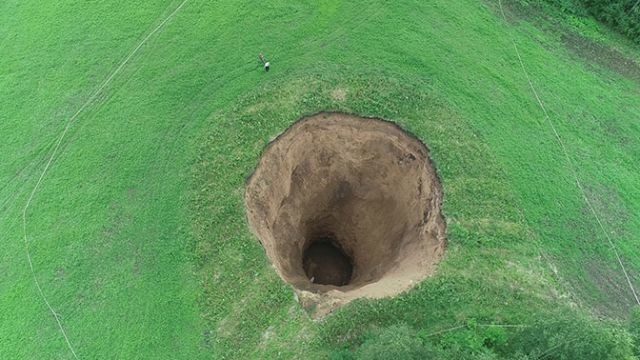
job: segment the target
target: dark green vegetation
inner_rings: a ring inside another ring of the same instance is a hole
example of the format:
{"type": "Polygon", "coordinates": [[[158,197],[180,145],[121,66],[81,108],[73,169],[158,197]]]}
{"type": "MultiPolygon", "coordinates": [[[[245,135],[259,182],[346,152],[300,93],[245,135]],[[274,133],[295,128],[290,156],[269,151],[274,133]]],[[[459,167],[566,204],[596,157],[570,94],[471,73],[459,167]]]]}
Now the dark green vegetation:
{"type": "MultiPolygon", "coordinates": [[[[632,357],[640,355],[638,318],[633,297],[613,253],[575,183],[574,174],[532,94],[510,40],[516,41],[524,62],[575,165],[579,179],[616,246],[636,288],[640,288],[640,139],[640,81],[633,76],[639,51],[587,17],[550,25],[553,14],[523,15],[506,1],[507,22],[503,20],[495,2],[464,1],[335,2],[235,1],[190,1],[158,34],[154,35],[72,125],[28,212],[26,228],[36,275],[80,358],[319,358],[418,357],[555,359],[632,357]],[[319,322],[311,321],[295,300],[292,290],[278,278],[246,224],[242,201],[243,185],[267,142],[303,114],[333,109],[396,120],[428,145],[443,184],[449,246],[436,275],[408,292],[392,299],[355,301],[319,322]],[[565,36],[598,43],[592,53],[577,52],[565,36]],[[255,55],[262,50],[273,63],[270,73],[261,72],[255,55]],[[601,51],[615,51],[611,61],[599,61],[601,51]],[[629,62],[613,63],[622,56],[629,62]]],[[[143,4],[12,1],[0,3],[0,319],[0,359],[72,358],[53,317],[37,292],[27,261],[21,228],[21,211],[67,121],[111,72],[180,2],[155,0],[143,4]]]]}
{"type": "Polygon", "coordinates": [[[557,7],[565,14],[584,17],[591,15],[637,43],[640,43],[640,1],[636,0],[609,0],[605,1],[601,0],[519,0],[521,3],[529,5],[533,4],[548,3],[557,7]]]}

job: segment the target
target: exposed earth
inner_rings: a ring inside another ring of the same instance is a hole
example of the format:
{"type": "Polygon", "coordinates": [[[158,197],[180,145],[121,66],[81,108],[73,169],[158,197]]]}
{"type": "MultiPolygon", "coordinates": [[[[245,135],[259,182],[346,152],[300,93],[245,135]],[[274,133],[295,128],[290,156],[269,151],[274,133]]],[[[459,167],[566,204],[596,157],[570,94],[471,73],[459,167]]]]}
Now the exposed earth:
{"type": "Polygon", "coordinates": [[[428,158],[427,147],[391,122],[337,113],[321,113],[299,120],[267,147],[254,173],[248,181],[245,198],[249,223],[263,245],[268,256],[282,278],[294,286],[303,305],[315,304],[316,314],[322,314],[357,297],[386,297],[407,289],[432,273],[445,248],[445,226],[440,209],[442,198],[440,184],[428,158]]]}

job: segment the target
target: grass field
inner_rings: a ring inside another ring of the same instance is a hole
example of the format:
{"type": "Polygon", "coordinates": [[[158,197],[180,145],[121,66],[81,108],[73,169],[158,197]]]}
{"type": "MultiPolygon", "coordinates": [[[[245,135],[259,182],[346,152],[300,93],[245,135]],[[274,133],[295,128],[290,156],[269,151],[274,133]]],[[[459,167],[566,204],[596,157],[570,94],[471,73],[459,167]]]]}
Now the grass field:
{"type": "Polygon", "coordinates": [[[0,3],[0,348],[0,359],[73,359],[80,359],[315,358],[362,358],[430,346],[458,358],[593,358],[625,356],[636,331],[627,324],[636,302],[605,232],[610,236],[635,288],[640,288],[640,80],[639,49],[591,20],[527,11],[505,0],[506,21],[495,1],[298,1],[188,1],[135,52],[112,78],[108,77],[182,1],[41,2],[8,0],[0,3]],[[293,290],[276,276],[256,238],[248,231],[243,208],[244,181],[254,168],[265,144],[299,117],[323,110],[336,110],[394,120],[426,142],[443,185],[448,248],[436,274],[411,291],[390,299],[354,301],[320,321],[312,321],[295,300],[293,290]],[[550,115],[547,121],[517,58],[514,42],[534,86],[550,115]],[[69,338],[70,347],[36,286],[34,274],[69,338]],[[272,71],[264,73],[255,58],[261,50],[272,61],[272,71]],[[584,343],[595,340],[601,353],[581,353],[584,343]],[[554,128],[566,147],[569,162],[554,134],[554,128]],[[36,188],[26,213],[23,235],[23,209],[36,188]],[[583,193],[602,222],[601,229],[583,193]],[[70,123],[57,151],[56,142],[70,123]]]}

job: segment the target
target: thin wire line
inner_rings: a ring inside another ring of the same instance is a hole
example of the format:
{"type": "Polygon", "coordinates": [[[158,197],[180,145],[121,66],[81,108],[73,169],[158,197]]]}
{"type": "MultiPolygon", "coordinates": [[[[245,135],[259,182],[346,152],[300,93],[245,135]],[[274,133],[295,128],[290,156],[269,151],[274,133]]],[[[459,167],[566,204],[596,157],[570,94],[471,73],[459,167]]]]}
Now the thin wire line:
{"type": "MultiPolygon", "coordinates": [[[[637,304],[640,305],[640,300],[615,245],[612,240],[609,234],[605,229],[601,220],[591,202],[588,198],[584,189],[578,177],[577,171],[569,154],[567,149],[549,115],[546,108],[533,84],[529,75],[524,65],[520,52],[514,39],[512,37],[511,40],[521,67],[531,89],[538,103],[544,114],[545,119],[554,133],[556,139],[559,144],[568,163],[576,183],[586,204],[594,216],[599,226],[606,238],[615,255],[637,304]]],[[[503,17],[506,23],[508,21],[505,14],[502,4],[502,0],[498,0],[499,6],[503,17]]]]}
{"type": "Polygon", "coordinates": [[[123,68],[145,43],[169,21],[189,0],[185,0],[170,14],[140,42],[94,92],[73,115],[68,121],[57,141],[52,153],[29,196],[22,211],[22,229],[26,255],[32,276],[35,284],[42,299],[55,319],[69,349],[75,359],[79,359],[60,320],[60,315],[54,310],[43,291],[35,272],[27,238],[26,222],[27,218],[27,211],[42,181],[53,162],[56,155],[68,131],[75,120],[97,97],[102,91],[123,68]]]}

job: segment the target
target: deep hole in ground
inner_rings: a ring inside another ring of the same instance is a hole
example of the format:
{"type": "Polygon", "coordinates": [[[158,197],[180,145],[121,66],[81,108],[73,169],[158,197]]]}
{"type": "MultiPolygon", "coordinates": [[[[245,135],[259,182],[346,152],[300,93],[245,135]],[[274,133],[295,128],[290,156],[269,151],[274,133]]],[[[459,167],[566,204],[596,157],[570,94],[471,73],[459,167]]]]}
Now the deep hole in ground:
{"type": "Polygon", "coordinates": [[[340,247],[340,246],[334,239],[327,237],[322,237],[311,241],[303,254],[303,265],[306,275],[312,283],[327,285],[344,286],[350,282],[353,269],[352,260],[340,247]]]}
{"type": "Polygon", "coordinates": [[[315,297],[317,302],[345,303],[357,297],[381,297],[396,294],[411,287],[432,273],[445,248],[445,227],[440,208],[442,200],[441,188],[424,144],[391,122],[337,113],[321,113],[299,120],[267,146],[255,171],[247,182],[245,199],[248,221],[280,276],[295,287],[299,295],[320,294],[322,298],[315,297]]]}

